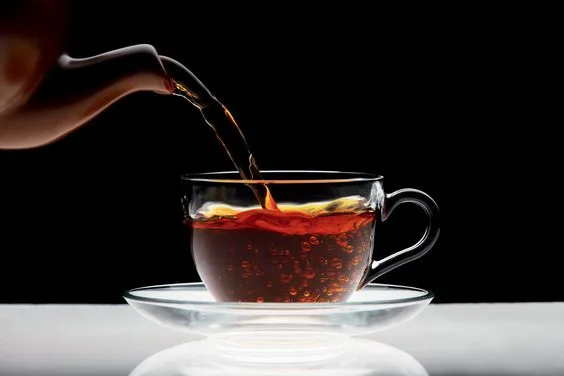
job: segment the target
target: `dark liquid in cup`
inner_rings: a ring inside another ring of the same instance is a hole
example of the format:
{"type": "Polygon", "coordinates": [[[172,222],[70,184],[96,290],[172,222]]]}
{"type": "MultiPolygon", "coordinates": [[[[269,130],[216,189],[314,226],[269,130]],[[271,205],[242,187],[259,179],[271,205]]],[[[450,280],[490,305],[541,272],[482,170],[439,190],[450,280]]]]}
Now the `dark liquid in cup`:
{"type": "Polygon", "coordinates": [[[254,302],[337,302],[346,300],[355,291],[371,262],[375,213],[370,210],[355,210],[350,208],[360,202],[360,198],[353,197],[340,199],[332,202],[314,203],[300,206],[279,204],[279,212],[257,208],[244,209],[218,205],[208,207],[188,222],[193,231],[192,246],[193,255],[197,269],[203,281],[217,301],[254,302]]]}

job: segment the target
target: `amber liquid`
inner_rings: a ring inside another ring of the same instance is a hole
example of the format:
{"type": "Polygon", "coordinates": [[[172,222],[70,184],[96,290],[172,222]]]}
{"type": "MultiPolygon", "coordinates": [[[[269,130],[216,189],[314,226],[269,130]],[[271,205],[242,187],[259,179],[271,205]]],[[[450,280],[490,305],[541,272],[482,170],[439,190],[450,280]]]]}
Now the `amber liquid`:
{"type": "MultiPolygon", "coordinates": [[[[261,180],[260,170],[241,129],[229,111],[204,85],[191,71],[178,62],[168,57],[161,56],[160,59],[165,69],[171,78],[171,90],[173,94],[182,97],[199,109],[205,121],[213,130],[217,138],[244,180],[261,180]]],[[[279,210],[267,186],[254,184],[249,185],[262,208],[270,210],[279,210]]]]}
{"type": "Polygon", "coordinates": [[[371,261],[375,213],[369,209],[348,210],[340,209],[344,201],[356,200],[349,198],[323,203],[314,203],[300,206],[279,204],[279,212],[259,208],[235,208],[217,205],[206,209],[188,221],[192,228],[192,253],[198,273],[217,302],[337,302],[346,301],[359,285],[371,261]]]}

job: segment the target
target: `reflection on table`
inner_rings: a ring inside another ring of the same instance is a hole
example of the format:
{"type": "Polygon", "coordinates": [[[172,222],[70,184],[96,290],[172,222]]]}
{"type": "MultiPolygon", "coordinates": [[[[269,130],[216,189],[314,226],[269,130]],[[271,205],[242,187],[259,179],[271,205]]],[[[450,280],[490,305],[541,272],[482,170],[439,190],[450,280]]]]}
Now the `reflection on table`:
{"type": "Polygon", "coordinates": [[[265,355],[253,349],[255,357],[231,357],[216,351],[216,347],[207,340],[194,341],[179,345],[157,353],[149,357],[142,362],[131,372],[129,376],[212,376],[263,375],[273,376],[295,374],[306,376],[320,375],[327,376],[378,376],[429,376],[423,367],[418,361],[408,354],[396,348],[375,341],[364,339],[350,339],[345,342],[339,351],[332,351],[323,359],[312,357],[307,353],[301,356],[299,352],[291,355],[283,354],[277,358],[275,349],[270,349],[270,354],[265,355]]]}
{"type": "MultiPolygon", "coordinates": [[[[564,303],[513,304],[432,304],[412,321],[385,331],[365,336],[371,342],[349,348],[359,351],[328,360],[329,366],[315,374],[315,366],[302,367],[302,372],[291,371],[296,375],[328,375],[332,372],[343,376],[345,367],[350,366],[348,375],[377,375],[379,370],[387,366],[399,366],[399,375],[425,371],[430,375],[523,375],[564,376],[564,303]],[[385,354],[395,363],[370,363],[385,354]]],[[[229,364],[229,359],[197,356],[205,351],[203,338],[154,324],[142,317],[127,305],[100,306],[76,305],[0,305],[0,375],[21,376],[102,376],[149,375],[160,367],[182,366],[185,359],[195,359],[187,367],[177,371],[176,375],[189,375],[207,370],[197,368],[199,364],[215,363],[207,369],[209,375],[218,375],[218,369],[229,369],[234,376],[244,368],[246,375],[252,375],[249,370],[265,369],[264,364],[229,364]],[[179,354],[190,354],[184,359],[179,354]]],[[[278,364],[267,368],[273,371],[283,370],[278,364]]]]}

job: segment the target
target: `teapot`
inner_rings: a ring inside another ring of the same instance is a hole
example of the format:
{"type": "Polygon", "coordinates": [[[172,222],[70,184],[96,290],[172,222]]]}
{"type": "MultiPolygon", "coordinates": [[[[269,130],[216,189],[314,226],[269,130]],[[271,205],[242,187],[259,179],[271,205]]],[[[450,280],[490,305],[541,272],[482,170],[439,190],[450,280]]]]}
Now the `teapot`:
{"type": "Polygon", "coordinates": [[[175,82],[170,79],[154,46],[144,44],[129,46],[90,57],[74,58],[65,53],[65,38],[68,26],[69,5],[67,0],[1,0],[0,5],[0,149],[18,149],[38,147],[54,142],[80,127],[120,98],[137,91],[151,91],[162,94],[173,94],[175,82]]]}

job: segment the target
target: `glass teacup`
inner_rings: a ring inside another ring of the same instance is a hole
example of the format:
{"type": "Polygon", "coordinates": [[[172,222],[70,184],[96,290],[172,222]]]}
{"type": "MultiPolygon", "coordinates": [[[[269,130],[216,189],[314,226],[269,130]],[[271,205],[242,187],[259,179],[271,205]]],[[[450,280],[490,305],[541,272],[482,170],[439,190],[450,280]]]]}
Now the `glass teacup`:
{"type": "Polygon", "coordinates": [[[439,209],[434,200],[424,192],[414,189],[401,189],[387,195],[383,190],[383,176],[361,173],[322,171],[261,171],[263,180],[242,180],[237,172],[223,172],[183,175],[182,179],[185,222],[192,230],[191,250],[198,274],[214,298],[219,302],[344,302],[355,292],[395,268],[422,256],[431,249],[439,235],[438,217],[439,209]],[[407,202],[415,203],[424,209],[429,221],[423,237],[414,245],[391,255],[374,260],[373,254],[380,255],[373,241],[378,222],[385,221],[397,205],[407,202]],[[280,210],[267,210],[258,205],[252,187],[266,185],[280,210]]]}

